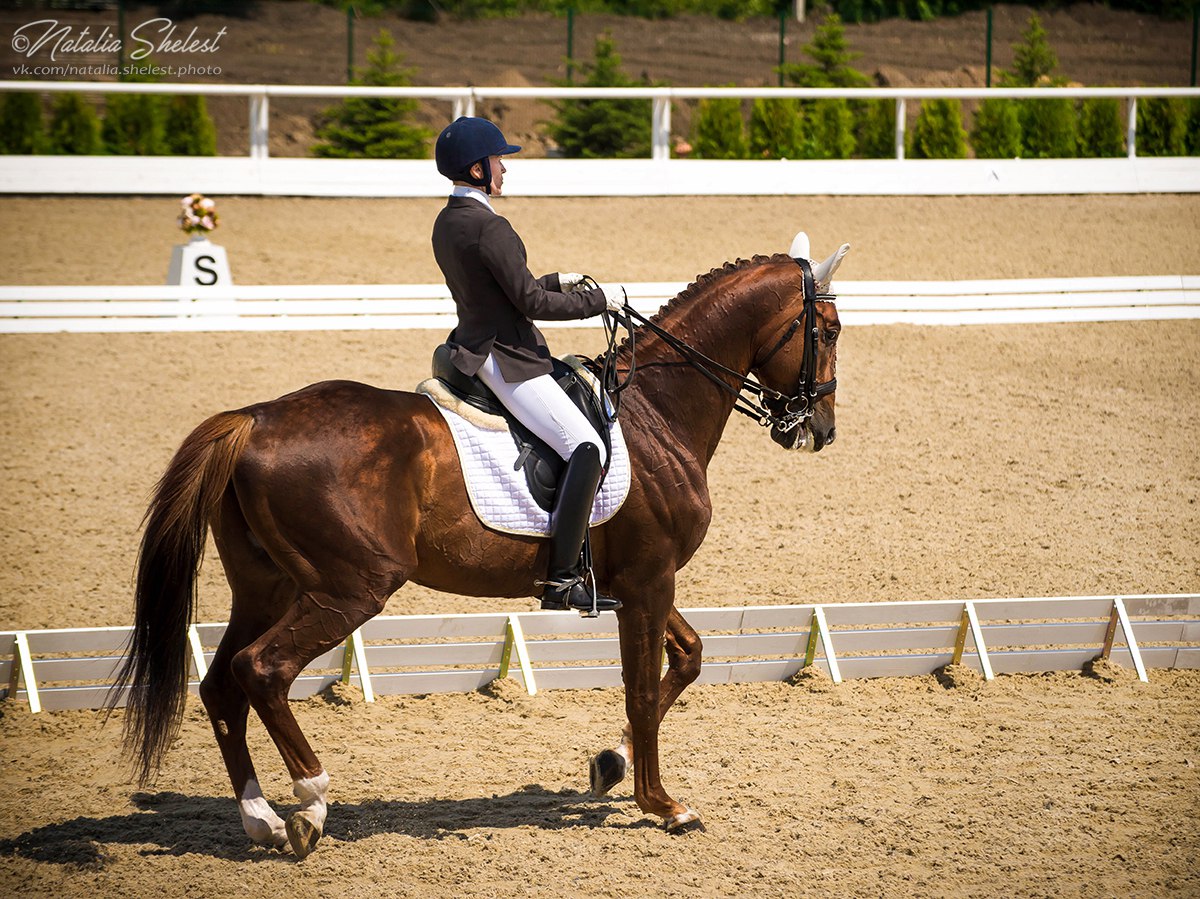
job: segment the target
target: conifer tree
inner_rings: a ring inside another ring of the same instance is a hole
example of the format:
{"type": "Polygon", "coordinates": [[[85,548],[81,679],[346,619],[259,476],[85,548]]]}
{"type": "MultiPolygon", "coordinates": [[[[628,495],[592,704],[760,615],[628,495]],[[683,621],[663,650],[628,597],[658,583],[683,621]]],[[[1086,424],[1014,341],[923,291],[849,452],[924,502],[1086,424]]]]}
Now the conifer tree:
{"type": "Polygon", "coordinates": [[[984,100],[976,111],[970,135],[970,141],[977,158],[1012,159],[1020,156],[1022,151],[1021,126],[1017,101],[1001,98],[984,100]]]}
{"type": "Polygon", "coordinates": [[[1081,154],[1091,157],[1119,157],[1124,155],[1126,151],[1124,143],[1124,126],[1120,99],[1107,97],[1092,97],[1084,100],[1081,107],[1079,131],[1079,142],[1081,154]]]}
{"type": "MultiPolygon", "coordinates": [[[[373,97],[350,97],[323,113],[323,123],[316,133],[321,142],[312,147],[315,156],[335,158],[427,158],[434,134],[428,129],[408,122],[418,108],[416,99],[373,97]]],[[[415,70],[404,67],[402,57],[393,51],[394,41],[389,31],[382,29],[377,35],[367,56],[367,66],[358,70],[351,84],[373,86],[409,86],[415,70]]]]}
{"type": "MultiPolygon", "coordinates": [[[[162,155],[166,153],[164,99],[161,95],[123,93],[107,95],[102,126],[102,138],[106,152],[116,155],[137,155],[141,156],[162,155]]],[[[158,80],[152,75],[131,75],[124,80],[135,83],[151,83],[158,80]]],[[[148,56],[143,62],[149,68],[155,67],[148,56]]]]}
{"type": "Polygon", "coordinates": [[[693,145],[696,158],[711,159],[744,159],[747,154],[747,143],[741,108],[741,101],[736,98],[716,98],[704,98],[699,104],[693,130],[693,145]]]}
{"type": "Polygon", "coordinates": [[[99,118],[80,93],[73,92],[59,94],[53,104],[49,134],[49,152],[56,154],[81,155],[95,155],[102,152],[99,118]]]}
{"type": "Polygon", "coordinates": [[[1001,81],[1013,86],[1035,86],[1044,79],[1049,79],[1058,65],[1058,58],[1049,45],[1048,36],[1037,14],[1032,14],[1022,35],[1022,42],[1014,46],[1014,56],[1013,67],[1001,81]]]}
{"type": "MultiPolygon", "coordinates": [[[[812,63],[783,65],[780,70],[793,85],[804,87],[861,87],[870,83],[866,77],[849,64],[862,54],[850,51],[841,18],[835,13],[829,13],[815,31],[813,42],[804,47],[804,53],[812,59],[812,63]]],[[[851,102],[843,99],[801,101],[800,106],[803,120],[802,137],[797,155],[804,158],[848,158],[854,154],[856,146],[855,132],[861,129],[854,123],[870,114],[865,101],[851,102]]]]}
{"type": "Polygon", "coordinates": [[[12,92],[6,94],[0,107],[0,152],[16,155],[30,155],[42,152],[45,142],[45,136],[41,100],[38,94],[27,92],[12,92]]]}
{"type": "MultiPolygon", "coordinates": [[[[576,100],[570,99],[552,104],[556,111],[556,119],[548,123],[548,134],[558,145],[564,156],[571,158],[602,158],[645,157],[650,155],[650,100],[576,100]]],[[[638,81],[627,76],[621,68],[621,59],[610,33],[597,36],[593,62],[584,66],[587,76],[580,86],[591,87],[634,87],[648,84],[647,80],[638,81]]]]}
{"type": "Polygon", "coordinates": [[[166,112],[165,139],[167,152],[172,155],[189,156],[216,156],[217,152],[215,125],[207,112],[205,98],[200,95],[179,95],[171,98],[166,112]]]}
{"type": "Polygon", "coordinates": [[[801,123],[798,106],[794,99],[756,98],[752,104],[749,129],[749,154],[755,158],[799,158],[801,154],[801,123]]]}
{"type": "Polygon", "coordinates": [[[921,102],[921,110],[912,132],[909,153],[913,159],[944,159],[965,158],[967,154],[966,133],[962,125],[961,102],[946,97],[921,102]]]}
{"type": "MultiPolygon", "coordinates": [[[[1078,155],[1078,125],[1074,101],[1067,99],[1031,99],[1019,101],[1018,112],[1021,128],[1022,156],[1030,158],[1064,158],[1078,155]]],[[[1032,14],[1022,35],[1022,42],[1014,46],[1013,68],[1002,74],[1000,84],[1007,86],[1060,86],[1065,79],[1053,75],[1059,61],[1050,46],[1047,34],[1037,14],[1032,14]]]]}

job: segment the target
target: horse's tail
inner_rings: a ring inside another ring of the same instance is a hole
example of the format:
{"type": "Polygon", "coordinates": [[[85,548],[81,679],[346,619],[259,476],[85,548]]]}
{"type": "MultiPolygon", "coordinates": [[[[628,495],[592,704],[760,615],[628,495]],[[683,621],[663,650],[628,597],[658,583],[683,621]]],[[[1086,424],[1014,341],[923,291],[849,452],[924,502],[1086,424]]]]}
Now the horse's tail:
{"type": "Polygon", "coordinates": [[[143,785],[157,772],[166,751],[177,732],[185,704],[189,662],[187,635],[196,604],[196,577],[203,557],[209,522],[233,474],[233,470],[253,427],[254,419],[247,411],[223,412],[203,422],[184,440],[156,487],[143,521],[144,529],[136,568],[135,621],[128,654],[107,697],[106,708],[111,712],[128,686],[124,724],[125,746],[143,785]]]}

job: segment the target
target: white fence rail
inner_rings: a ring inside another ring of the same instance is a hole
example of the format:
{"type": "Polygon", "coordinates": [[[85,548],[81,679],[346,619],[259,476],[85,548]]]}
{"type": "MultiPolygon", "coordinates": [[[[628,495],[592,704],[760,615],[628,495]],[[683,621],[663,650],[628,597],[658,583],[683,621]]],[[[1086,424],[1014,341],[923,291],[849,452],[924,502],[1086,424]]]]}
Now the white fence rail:
{"type": "Polygon", "coordinates": [[[0,91],[180,94],[248,97],[250,122],[248,155],[240,158],[0,156],[0,193],[185,194],[196,190],[216,194],[332,196],[440,196],[446,185],[427,161],[386,160],[272,159],[269,155],[270,98],[408,97],[445,101],[451,116],[474,113],[477,102],[495,99],[549,100],[619,98],[648,100],[652,139],[650,159],[610,160],[515,159],[510,193],[532,196],[833,194],[848,195],[1200,192],[1200,158],[1140,159],[1137,155],[1137,102],[1149,97],[1200,97],[1200,88],[1134,87],[1052,88],[746,88],[695,87],[593,88],[561,87],[385,87],[0,81],[0,91]],[[671,160],[671,108],[675,102],[717,97],[818,99],[843,98],[889,100],[897,106],[894,160],[671,160]],[[1110,97],[1126,100],[1127,158],[1068,160],[903,160],[908,100],[981,98],[1023,99],[1110,97]]]}
{"type": "MultiPolygon", "coordinates": [[[[1134,670],[1144,680],[1151,668],[1200,668],[1200,594],[993,599],[682,609],[683,615],[703,637],[705,660],[698,682],[708,684],[783,680],[813,665],[834,679],[928,675],[953,662],[977,668],[987,680],[999,673],[1078,670],[1099,656],[1134,670]]],[[[621,686],[616,616],[608,612],[593,621],[555,612],[444,616],[381,616],[365,624],[350,640],[313,661],[292,686],[292,699],[311,695],[340,679],[360,685],[368,702],[375,695],[471,691],[511,672],[528,691],[621,686]]],[[[0,632],[0,684],[9,683],[7,698],[28,701],[32,709],[101,708],[132,628],[103,628],[0,632]]],[[[194,692],[227,625],[199,624],[189,633],[194,692]]]]}
{"type": "MultiPolygon", "coordinates": [[[[454,305],[444,284],[412,285],[298,285],[209,288],[169,286],[0,286],[0,333],[218,331],[245,330],[346,330],[428,328],[448,330],[455,324],[454,305]]],[[[845,281],[837,284],[839,314],[845,324],[979,324],[1200,318],[1200,276],[1167,276],[949,281],[845,281]]],[[[645,315],[687,286],[682,282],[644,282],[626,284],[632,304],[645,315]]],[[[546,322],[547,327],[586,326],[589,322],[546,322]]]]}

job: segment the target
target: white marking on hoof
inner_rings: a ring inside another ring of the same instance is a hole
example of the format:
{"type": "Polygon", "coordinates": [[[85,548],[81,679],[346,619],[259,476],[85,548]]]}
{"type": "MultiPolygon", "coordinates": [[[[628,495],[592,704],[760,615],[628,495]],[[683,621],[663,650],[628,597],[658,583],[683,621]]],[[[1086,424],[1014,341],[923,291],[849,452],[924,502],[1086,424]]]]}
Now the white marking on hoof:
{"type": "Polygon", "coordinates": [[[329,775],[323,770],[313,778],[303,778],[295,780],[293,784],[293,793],[301,802],[301,809],[289,816],[286,825],[286,834],[293,850],[299,858],[304,858],[314,849],[323,832],[323,827],[327,813],[326,795],[329,783],[329,775]]]}
{"type": "Polygon", "coordinates": [[[666,820],[666,830],[671,833],[681,833],[704,829],[698,813],[690,809],[685,809],[685,811],[666,820]]]}
{"type": "Polygon", "coordinates": [[[273,810],[263,795],[257,780],[252,778],[247,783],[242,796],[238,803],[244,829],[247,834],[254,843],[278,848],[286,844],[288,840],[284,822],[273,810]]]}

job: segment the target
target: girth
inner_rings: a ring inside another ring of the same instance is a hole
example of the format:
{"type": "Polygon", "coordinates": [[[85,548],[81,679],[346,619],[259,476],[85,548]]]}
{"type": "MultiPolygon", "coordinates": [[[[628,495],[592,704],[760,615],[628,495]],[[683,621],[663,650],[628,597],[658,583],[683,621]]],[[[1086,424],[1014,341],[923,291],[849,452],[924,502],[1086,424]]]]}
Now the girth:
{"type": "MultiPolygon", "coordinates": [[[[546,511],[552,511],[559,481],[567,463],[556,452],[515,417],[479,378],[462,373],[451,363],[449,346],[443,343],[434,350],[431,374],[459,399],[488,414],[504,417],[518,449],[518,456],[514,469],[523,469],[528,486],[536,503],[546,511]]],[[[567,362],[554,357],[552,376],[569,398],[586,416],[604,442],[605,457],[611,460],[611,424],[592,386],[567,362]]]]}

